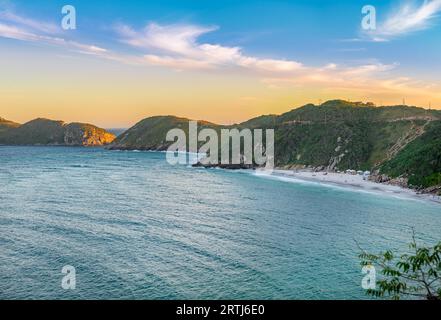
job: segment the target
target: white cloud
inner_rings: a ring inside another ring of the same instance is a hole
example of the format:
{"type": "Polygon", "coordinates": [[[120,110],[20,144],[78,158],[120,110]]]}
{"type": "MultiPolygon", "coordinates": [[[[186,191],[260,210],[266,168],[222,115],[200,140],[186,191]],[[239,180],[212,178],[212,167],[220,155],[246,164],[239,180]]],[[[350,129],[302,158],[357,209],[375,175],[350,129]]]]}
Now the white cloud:
{"type": "Polygon", "coordinates": [[[341,66],[331,63],[322,68],[312,67],[307,67],[295,73],[285,77],[268,77],[263,79],[264,83],[273,88],[277,88],[289,86],[300,87],[312,87],[318,90],[327,90],[339,92],[344,90],[356,93],[364,92],[372,88],[383,91],[387,88],[392,89],[398,89],[398,82],[408,89],[413,85],[417,84],[408,78],[396,78],[391,72],[399,65],[395,64],[386,65],[379,63],[370,63],[357,66],[341,66]]]}
{"type": "Polygon", "coordinates": [[[156,65],[171,68],[176,70],[193,69],[210,69],[214,68],[213,65],[208,62],[194,59],[184,58],[179,58],[167,56],[149,55],[145,55],[143,61],[147,63],[152,65],[156,65]]]}
{"type": "Polygon", "coordinates": [[[302,67],[301,63],[295,61],[276,59],[264,59],[245,55],[240,47],[229,47],[218,44],[202,43],[197,42],[199,37],[210,32],[217,30],[217,27],[204,27],[192,25],[160,25],[153,23],[149,23],[142,31],[136,31],[125,25],[120,25],[115,28],[122,37],[121,41],[130,45],[150,51],[145,57],[146,61],[152,64],[171,67],[177,69],[211,69],[221,67],[240,67],[262,72],[288,72],[296,70],[302,67]]]}
{"type": "MultiPolygon", "coordinates": [[[[422,96],[431,94],[439,88],[401,76],[395,76],[391,73],[398,65],[375,62],[352,66],[345,66],[329,63],[323,66],[307,66],[297,61],[269,58],[264,58],[245,54],[242,48],[235,46],[226,46],[206,41],[200,41],[200,38],[210,32],[217,31],[217,27],[206,27],[191,25],[161,25],[153,23],[149,24],[141,31],[137,31],[127,26],[119,25],[117,29],[122,42],[139,49],[142,53],[138,54],[127,55],[117,52],[113,52],[99,46],[70,40],[65,38],[66,34],[60,34],[53,25],[12,14],[7,14],[3,11],[0,17],[0,37],[30,42],[37,42],[59,47],[84,54],[91,54],[104,59],[140,66],[153,65],[179,70],[209,70],[218,72],[228,69],[237,69],[241,72],[247,72],[259,78],[270,87],[288,86],[317,88],[317,90],[329,90],[333,92],[381,92],[385,93],[396,92],[402,93],[411,92],[416,92],[422,96]]],[[[428,10],[434,12],[433,0],[428,10]]],[[[427,17],[427,7],[424,14],[417,15],[427,17]]]]}
{"type": "Polygon", "coordinates": [[[349,76],[374,75],[388,71],[389,71],[397,67],[399,65],[396,63],[392,64],[372,63],[370,64],[366,64],[355,67],[349,68],[343,71],[344,75],[349,76]]]}
{"type": "Polygon", "coordinates": [[[189,25],[168,25],[164,26],[154,23],[150,23],[142,31],[136,31],[128,26],[122,25],[117,26],[117,31],[125,38],[121,40],[133,46],[148,49],[154,49],[166,52],[184,55],[193,55],[197,53],[197,46],[196,41],[198,37],[209,32],[216,30],[216,27],[204,27],[189,25]]]}
{"type": "Polygon", "coordinates": [[[412,2],[407,1],[394,12],[390,14],[386,20],[378,25],[376,30],[365,32],[373,41],[381,42],[379,41],[386,41],[394,37],[426,29],[433,25],[433,23],[438,14],[441,10],[441,0],[424,0],[419,6],[412,2]]]}
{"type": "Polygon", "coordinates": [[[266,59],[260,59],[252,57],[247,57],[243,56],[237,61],[238,65],[259,70],[273,72],[290,72],[298,70],[302,68],[303,66],[301,63],[293,61],[282,60],[266,59]]]}

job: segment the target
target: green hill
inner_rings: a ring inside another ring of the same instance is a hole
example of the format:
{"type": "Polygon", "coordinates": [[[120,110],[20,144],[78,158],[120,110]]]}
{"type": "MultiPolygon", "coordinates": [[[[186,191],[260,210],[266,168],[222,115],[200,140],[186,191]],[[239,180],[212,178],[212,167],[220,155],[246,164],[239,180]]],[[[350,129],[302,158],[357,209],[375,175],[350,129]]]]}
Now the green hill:
{"type": "MultiPolygon", "coordinates": [[[[377,107],[369,103],[351,102],[340,100],[332,100],[319,105],[309,104],[280,115],[271,115],[261,116],[233,126],[222,126],[204,122],[199,124],[199,129],[204,126],[216,129],[226,128],[275,129],[275,154],[276,166],[288,169],[308,166],[323,170],[343,170],[350,169],[380,171],[393,177],[409,175],[411,184],[417,186],[429,186],[439,183],[440,170],[439,166],[439,147],[441,115],[440,111],[407,106],[393,106],[377,107]],[[425,156],[418,156],[423,152],[425,156]],[[421,160],[425,165],[420,165],[421,160]]],[[[186,133],[188,129],[188,119],[167,116],[144,119],[117,138],[109,147],[117,149],[166,150],[171,143],[165,141],[166,133],[173,128],[182,128],[186,133]]]]}
{"type": "MultiPolygon", "coordinates": [[[[110,149],[147,150],[153,150],[162,151],[167,149],[171,142],[166,142],[166,136],[168,131],[175,128],[182,129],[188,136],[188,129],[189,119],[170,116],[157,116],[145,119],[139,122],[131,128],[117,137],[114,142],[110,145],[110,149]]],[[[198,129],[209,128],[219,129],[222,126],[203,121],[198,121],[198,129]]]]}
{"type": "Polygon", "coordinates": [[[276,162],[277,166],[303,166],[324,167],[330,170],[361,169],[376,169],[384,162],[392,158],[406,145],[423,133],[427,124],[441,120],[441,111],[431,111],[415,107],[401,106],[376,107],[371,104],[355,103],[339,100],[332,100],[318,106],[309,104],[278,116],[271,115],[255,118],[237,126],[241,127],[258,128],[275,128],[276,132],[275,150],[276,162]]]}
{"type": "Polygon", "coordinates": [[[57,121],[39,118],[26,123],[22,125],[14,124],[4,128],[0,133],[0,144],[7,145],[67,145],[78,146],[83,145],[87,146],[102,145],[108,144],[114,140],[115,136],[102,129],[92,125],[78,123],[66,124],[61,121],[57,121]]]}
{"type": "Polygon", "coordinates": [[[12,128],[15,128],[20,126],[20,124],[10,121],[0,117],[0,134],[12,128]]]}

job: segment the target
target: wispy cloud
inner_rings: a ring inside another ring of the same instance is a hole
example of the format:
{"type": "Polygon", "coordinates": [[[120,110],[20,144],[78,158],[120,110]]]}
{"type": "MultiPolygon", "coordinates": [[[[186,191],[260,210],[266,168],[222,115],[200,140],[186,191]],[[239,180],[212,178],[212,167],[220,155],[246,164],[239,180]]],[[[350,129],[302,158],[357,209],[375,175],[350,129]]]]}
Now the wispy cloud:
{"type": "Polygon", "coordinates": [[[119,25],[115,28],[122,38],[121,41],[135,47],[142,48],[149,52],[144,57],[148,63],[180,69],[210,69],[222,67],[240,67],[263,72],[287,72],[296,70],[302,68],[302,64],[296,61],[277,59],[264,59],[252,56],[245,55],[241,47],[229,47],[218,44],[202,43],[198,41],[199,37],[210,32],[217,30],[217,27],[207,27],[191,25],[161,25],[150,22],[144,29],[137,31],[126,25],[119,25]]]}
{"type": "Polygon", "coordinates": [[[4,11],[0,11],[0,20],[7,22],[12,23],[16,25],[29,28],[33,30],[49,34],[56,34],[61,32],[61,28],[55,24],[46,22],[39,21],[21,16],[18,15],[13,12],[6,10],[2,10],[4,11]]]}
{"type": "MultiPolygon", "coordinates": [[[[246,54],[242,48],[237,46],[227,46],[217,43],[211,43],[200,40],[205,34],[219,30],[214,26],[206,26],[175,24],[165,25],[151,23],[141,30],[136,30],[126,25],[118,25],[116,29],[119,41],[133,48],[137,48],[138,53],[129,55],[103,48],[97,45],[69,40],[66,34],[55,25],[21,16],[12,12],[2,11],[0,15],[0,38],[8,38],[22,41],[42,43],[85,54],[93,55],[100,58],[139,66],[160,66],[177,70],[203,70],[211,72],[222,72],[229,70],[252,74],[270,87],[291,86],[309,88],[313,87],[319,90],[358,92],[394,92],[405,93],[410,91],[430,95],[434,87],[407,77],[397,76],[393,74],[398,64],[384,64],[377,62],[364,63],[353,66],[338,65],[332,62],[322,66],[310,66],[294,60],[268,57],[262,57],[246,54]]],[[[431,13],[435,9],[431,6],[431,13]]],[[[436,1],[431,1],[432,6],[436,1]]],[[[426,12],[423,16],[428,17],[426,12]]]]}
{"type": "Polygon", "coordinates": [[[293,86],[297,87],[336,88],[345,88],[352,91],[365,90],[374,83],[377,90],[384,90],[392,88],[408,88],[415,84],[412,79],[396,78],[391,73],[399,66],[397,63],[385,64],[376,61],[352,66],[347,66],[330,63],[323,66],[309,66],[294,60],[286,60],[256,57],[245,54],[241,47],[230,47],[217,44],[204,43],[199,40],[201,36],[219,29],[215,27],[207,27],[191,25],[162,25],[151,23],[138,32],[126,25],[119,25],[115,28],[121,37],[120,41],[143,50],[142,59],[143,63],[171,68],[177,70],[224,70],[228,68],[239,68],[243,71],[247,70],[256,74],[267,86],[275,88],[293,86]],[[400,87],[395,84],[400,83],[400,87]]]}
{"type": "Polygon", "coordinates": [[[383,64],[376,62],[378,63],[371,63],[354,66],[342,66],[331,63],[321,68],[313,67],[306,67],[302,70],[286,77],[270,77],[263,80],[266,83],[274,87],[281,85],[292,84],[296,86],[323,85],[330,86],[332,87],[338,84],[352,87],[358,83],[363,83],[373,82],[383,77],[390,77],[389,71],[391,71],[397,67],[397,64],[383,64]]]}
{"type": "Polygon", "coordinates": [[[426,29],[434,25],[434,22],[441,10],[441,0],[426,0],[418,5],[414,2],[406,1],[397,9],[387,17],[387,19],[378,25],[376,30],[365,31],[365,33],[372,41],[387,41],[395,37],[426,29]]]}
{"type": "Polygon", "coordinates": [[[282,78],[280,77],[264,78],[262,81],[271,88],[280,89],[289,86],[299,89],[313,88],[316,92],[331,96],[335,95],[335,93],[366,97],[379,101],[384,98],[388,98],[393,100],[404,96],[420,100],[431,99],[441,99],[441,85],[434,83],[430,83],[403,76],[394,75],[392,72],[397,66],[396,64],[390,65],[385,65],[378,62],[369,64],[351,67],[339,66],[335,65],[319,69],[309,69],[309,72],[304,72],[295,76],[282,78]]]}
{"type": "Polygon", "coordinates": [[[51,45],[60,46],[83,53],[88,54],[100,55],[108,52],[107,50],[95,45],[86,44],[66,39],[61,37],[62,29],[57,25],[21,16],[11,11],[4,10],[0,12],[0,37],[24,41],[45,43],[51,45]]]}

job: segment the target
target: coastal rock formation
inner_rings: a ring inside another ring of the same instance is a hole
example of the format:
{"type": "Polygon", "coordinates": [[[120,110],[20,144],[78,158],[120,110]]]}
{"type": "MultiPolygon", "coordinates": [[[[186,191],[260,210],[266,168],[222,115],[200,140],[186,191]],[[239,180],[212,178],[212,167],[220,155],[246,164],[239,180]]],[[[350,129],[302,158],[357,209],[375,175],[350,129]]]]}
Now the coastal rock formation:
{"type": "Polygon", "coordinates": [[[201,162],[196,162],[198,163],[191,165],[194,167],[215,168],[227,169],[231,170],[250,169],[255,169],[259,167],[259,165],[246,163],[247,162],[245,157],[242,153],[240,156],[240,163],[232,164],[221,164],[223,163],[215,164],[204,164],[201,162]]]}
{"type": "Polygon", "coordinates": [[[377,174],[372,174],[369,178],[370,181],[378,183],[386,183],[390,181],[390,177],[384,174],[383,174],[375,173],[377,174]]]}
{"type": "Polygon", "coordinates": [[[399,186],[405,188],[409,187],[408,186],[408,178],[406,177],[396,177],[398,178],[394,178],[389,181],[388,184],[393,185],[399,186]]]}
{"type": "Polygon", "coordinates": [[[421,193],[428,193],[436,195],[441,196],[441,184],[434,186],[420,190],[421,193]]]}
{"type": "Polygon", "coordinates": [[[99,146],[107,145],[114,141],[115,136],[105,130],[91,125],[79,123],[72,123],[65,126],[64,140],[64,144],[69,145],[99,146]]]}
{"type": "Polygon", "coordinates": [[[203,164],[199,162],[198,163],[191,165],[194,167],[213,168],[218,168],[231,170],[250,169],[255,169],[256,167],[255,165],[249,164],[243,164],[245,163],[237,164],[203,164]]]}
{"type": "Polygon", "coordinates": [[[404,175],[399,177],[392,178],[385,174],[381,174],[377,173],[377,174],[370,175],[369,180],[377,183],[381,183],[398,186],[405,188],[408,188],[409,184],[408,183],[409,178],[404,175]]]}
{"type": "Polygon", "coordinates": [[[47,119],[39,118],[26,123],[22,125],[14,124],[5,129],[0,132],[0,144],[9,145],[58,145],[81,146],[100,146],[110,144],[116,137],[105,130],[89,124],[76,123],[66,124],[61,121],[55,121],[47,119]]]}

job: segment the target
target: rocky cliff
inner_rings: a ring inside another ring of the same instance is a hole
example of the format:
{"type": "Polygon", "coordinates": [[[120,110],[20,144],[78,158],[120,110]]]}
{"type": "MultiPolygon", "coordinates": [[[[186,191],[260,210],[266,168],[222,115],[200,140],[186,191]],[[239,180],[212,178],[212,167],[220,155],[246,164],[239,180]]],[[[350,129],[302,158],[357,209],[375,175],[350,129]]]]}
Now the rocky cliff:
{"type": "Polygon", "coordinates": [[[64,143],[67,145],[75,145],[94,146],[98,146],[107,145],[114,141],[115,135],[95,126],[86,124],[78,123],[72,123],[65,126],[64,139],[64,143]]]}

